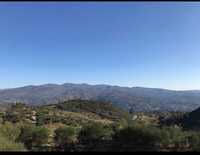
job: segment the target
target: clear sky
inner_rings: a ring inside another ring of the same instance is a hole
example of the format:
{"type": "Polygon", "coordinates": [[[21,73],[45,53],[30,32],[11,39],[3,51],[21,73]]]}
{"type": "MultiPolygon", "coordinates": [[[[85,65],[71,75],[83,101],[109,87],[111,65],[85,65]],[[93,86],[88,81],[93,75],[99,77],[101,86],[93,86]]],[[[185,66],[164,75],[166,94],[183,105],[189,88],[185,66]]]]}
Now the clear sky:
{"type": "Polygon", "coordinates": [[[49,83],[57,83],[59,84],[67,82],[74,83],[107,84],[133,87],[134,86],[152,87],[183,90],[188,89],[200,89],[200,3],[178,2],[123,2],[56,2],[31,2],[0,2],[0,88],[6,88],[49,83]]]}

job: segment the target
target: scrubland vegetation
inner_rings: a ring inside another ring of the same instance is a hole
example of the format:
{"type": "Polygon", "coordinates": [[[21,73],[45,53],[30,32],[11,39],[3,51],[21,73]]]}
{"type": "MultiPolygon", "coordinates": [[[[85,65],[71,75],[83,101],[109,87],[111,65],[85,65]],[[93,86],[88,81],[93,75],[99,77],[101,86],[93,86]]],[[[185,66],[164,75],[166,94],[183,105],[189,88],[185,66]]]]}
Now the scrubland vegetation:
{"type": "Polygon", "coordinates": [[[56,104],[31,107],[21,103],[17,103],[1,111],[0,118],[0,151],[71,151],[69,152],[98,151],[108,152],[117,151],[196,151],[200,151],[200,131],[196,129],[194,130],[184,126],[184,121],[185,113],[133,113],[135,112],[129,113],[112,105],[111,103],[93,101],[77,100],[73,100],[64,102],[56,104]]]}

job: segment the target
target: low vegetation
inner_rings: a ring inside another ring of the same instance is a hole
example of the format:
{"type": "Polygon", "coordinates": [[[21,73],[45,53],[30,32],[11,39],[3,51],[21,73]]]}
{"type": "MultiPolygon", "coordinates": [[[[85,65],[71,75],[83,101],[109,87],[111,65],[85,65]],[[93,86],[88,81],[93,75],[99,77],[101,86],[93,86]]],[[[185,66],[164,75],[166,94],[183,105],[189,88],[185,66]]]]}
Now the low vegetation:
{"type": "Polygon", "coordinates": [[[94,151],[109,152],[116,151],[120,152],[129,151],[200,151],[200,131],[184,127],[184,121],[188,114],[175,112],[171,113],[129,113],[114,106],[110,103],[93,101],[72,100],[56,104],[42,106],[30,107],[20,103],[16,103],[2,111],[0,117],[1,121],[0,126],[0,151],[64,151],[75,152],[94,151]]]}

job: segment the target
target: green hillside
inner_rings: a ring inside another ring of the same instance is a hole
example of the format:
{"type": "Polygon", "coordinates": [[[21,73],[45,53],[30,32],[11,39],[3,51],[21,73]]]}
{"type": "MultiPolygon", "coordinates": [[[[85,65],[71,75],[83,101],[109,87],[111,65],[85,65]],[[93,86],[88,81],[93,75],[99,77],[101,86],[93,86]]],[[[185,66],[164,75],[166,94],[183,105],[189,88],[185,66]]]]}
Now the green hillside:
{"type": "Polygon", "coordinates": [[[158,112],[153,113],[141,112],[135,112],[129,113],[115,106],[111,103],[88,100],[71,100],[56,104],[37,106],[30,106],[20,103],[12,104],[5,108],[1,109],[0,118],[0,151],[61,151],[78,152],[93,151],[110,152],[117,151],[121,152],[132,151],[132,152],[139,151],[200,151],[200,130],[185,129],[183,125],[183,118],[187,115],[184,113],[175,112],[162,113],[158,112]]]}

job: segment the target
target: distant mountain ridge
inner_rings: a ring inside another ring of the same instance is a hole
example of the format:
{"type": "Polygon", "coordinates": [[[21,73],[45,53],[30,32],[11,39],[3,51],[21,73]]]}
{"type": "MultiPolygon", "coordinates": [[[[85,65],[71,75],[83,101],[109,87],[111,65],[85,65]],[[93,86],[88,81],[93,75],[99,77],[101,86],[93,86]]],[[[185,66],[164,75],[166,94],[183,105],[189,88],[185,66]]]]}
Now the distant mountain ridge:
{"type": "Polygon", "coordinates": [[[16,88],[4,89],[0,89],[0,103],[4,104],[16,102],[21,102],[32,105],[36,105],[56,103],[60,101],[75,99],[96,100],[103,100],[110,101],[115,104],[125,109],[133,111],[191,111],[199,107],[200,107],[200,91],[196,90],[186,91],[178,91],[156,88],[132,87],[125,87],[106,85],[101,84],[97,85],[81,84],[66,83],[64,84],[49,84],[34,86],[33,85],[16,88]]]}

